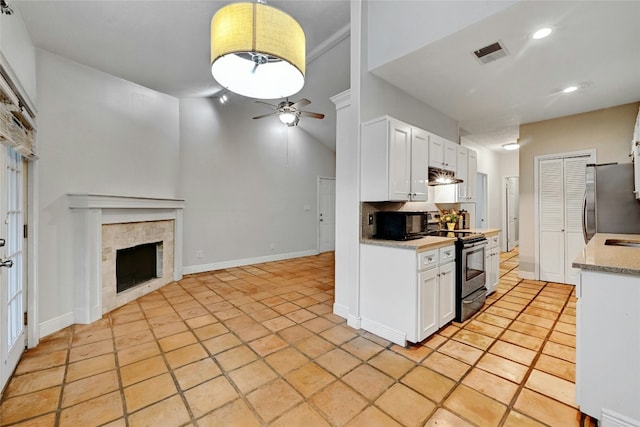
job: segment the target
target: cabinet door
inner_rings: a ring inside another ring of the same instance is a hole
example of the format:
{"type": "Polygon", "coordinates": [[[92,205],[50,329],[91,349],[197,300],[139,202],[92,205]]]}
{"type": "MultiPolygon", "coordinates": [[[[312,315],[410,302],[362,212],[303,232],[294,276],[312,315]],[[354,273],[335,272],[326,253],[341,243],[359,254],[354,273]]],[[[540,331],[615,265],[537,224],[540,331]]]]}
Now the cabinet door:
{"type": "Polygon", "coordinates": [[[634,188],[634,192],[636,199],[640,199],[640,134],[636,137],[639,139],[634,142],[633,156],[634,162],[634,181],[635,183],[634,188]]]}
{"type": "Polygon", "coordinates": [[[428,183],[429,138],[427,132],[417,128],[412,128],[411,141],[411,201],[427,201],[428,197],[427,187],[428,183]]]}
{"type": "Polygon", "coordinates": [[[454,319],[455,315],[455,263],[453,262],[439,266],[438,286],[439,311],[439,322],[438,327],[442,327],[450,321],[454,319]]]}
{"type": "Polygon", "coordinates": [[[390,119],[389,128],[389,201],[402,201],[409,200],[411,188],[411,127],[403,123],[390,119]]]}
{"type": "Polygon", "coordinates": [[[443,168],[444,159],[445,139],[438,136],[439,135],[431,134],[429,136],[429,167],[443,168]]]}
{"type": "Polygon", "coordinates": [[[438,320],[438,268],[434,268],[429,270],[419,273],[418,280],[418,341],[421,341],[437,331],[439,327],[438,320]]]}
{"type": "Polygon", "coordinates": [[[487,250],[486,261],[486,269],[487,267],[486,280],[487,294],[494,292],[497,286],[499,279],[499,247],[495,247],[487,250]]]}
{"type": "Polygon", "coordinates": [[[458,194],[459,200],[463,202],[468,199],[468,159],[469,151],[466,147],[458,146],[457,151],[456,177],[462,180],[463,182],[458,184],[458,194]]]}
{"type": "Polygon", "coordinates": [[[467,198],[469,202],[477,202],[477,152],[473,150],[469,149],[468,161],[467,184],[467,198]]]}
{"type": "Polygon", "coordinates": [[[454,143],[450,141],[445,140],[444,150],[443,169],[451,171],[455,173],[456,172],[457,156],[459,144],[454,143]]]}

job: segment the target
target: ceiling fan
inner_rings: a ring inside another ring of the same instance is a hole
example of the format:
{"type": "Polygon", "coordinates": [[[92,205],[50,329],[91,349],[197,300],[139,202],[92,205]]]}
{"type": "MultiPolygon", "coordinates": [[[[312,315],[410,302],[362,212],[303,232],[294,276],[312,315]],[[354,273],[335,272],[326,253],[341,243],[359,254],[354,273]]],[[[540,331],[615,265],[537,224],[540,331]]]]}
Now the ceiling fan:
{"type": "Polygon", "coordinates": [[[305,111],[298,109],[307,105],[312,102],[305,98],[295,102],[290,102],[287,97],[286,100],[274,105],[263,101],[257,100],[254,102],[268,105],[276,110],[273,112],[254,117],[252,119],[258,119],[273,115],[277,115],[281,122],[290,127],[296,126],[298,123],[301,117],[309,117],[319,119],[324,119],[324,114],[305,111]]]}

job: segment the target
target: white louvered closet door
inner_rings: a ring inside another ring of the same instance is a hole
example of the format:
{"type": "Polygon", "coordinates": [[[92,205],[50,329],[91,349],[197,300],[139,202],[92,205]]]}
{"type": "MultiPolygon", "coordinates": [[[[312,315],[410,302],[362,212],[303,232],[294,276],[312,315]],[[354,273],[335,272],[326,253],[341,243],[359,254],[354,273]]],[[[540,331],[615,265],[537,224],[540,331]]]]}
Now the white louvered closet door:
{"type": "Polygon", "coordinates": [[[540,263],[540,280],[558,282],[564,282],[564,212],[563,179],[564,171],[562,158],[541,161],[539,167],[539,219],[540,229],[539,233],[540,263]]]}
{"type": "Polygon", "coordinates": [[[539,165],[539,235],[540,280],[565,283],[575,284],[577,270],[571,267],[572,262],[584,246],[582,234],[582,205],[585,188],[585,167],[588,161],[588,156],[542,160],[539,165]]]}

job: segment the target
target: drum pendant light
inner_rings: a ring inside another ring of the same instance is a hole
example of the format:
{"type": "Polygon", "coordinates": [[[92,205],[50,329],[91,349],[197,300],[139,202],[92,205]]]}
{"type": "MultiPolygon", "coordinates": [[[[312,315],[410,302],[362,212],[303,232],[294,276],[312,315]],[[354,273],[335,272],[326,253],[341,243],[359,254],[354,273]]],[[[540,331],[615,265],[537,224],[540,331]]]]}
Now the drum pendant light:
{"type": "Polygon", "coordinates": [[[221,8],[211,19],[211,70],[214,77],[220,85],[231,91],[244,96],[261,99],[272,99],[288,97],[300,91],[304,85],[305,69],[305,35],[300,25],[289,15],[275,8],[259,3],[236,3],[221,8]]]}

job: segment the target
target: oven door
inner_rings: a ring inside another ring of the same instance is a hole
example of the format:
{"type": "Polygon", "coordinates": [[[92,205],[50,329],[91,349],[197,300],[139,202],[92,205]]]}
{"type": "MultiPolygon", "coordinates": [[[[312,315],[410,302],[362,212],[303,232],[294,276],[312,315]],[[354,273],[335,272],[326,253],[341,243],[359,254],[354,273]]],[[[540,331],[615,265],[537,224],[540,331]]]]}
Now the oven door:
{"type": "Polygon", "coordinates": [[[487,243],[486,239],[469,244],[464,244],[461,253],[461,259],[462,265],[461,271],[462,275],[461,280],[461,296],[464,297],[472,293],[485,285],[486,272],[485,259],[485,252],[487,243]]]}

